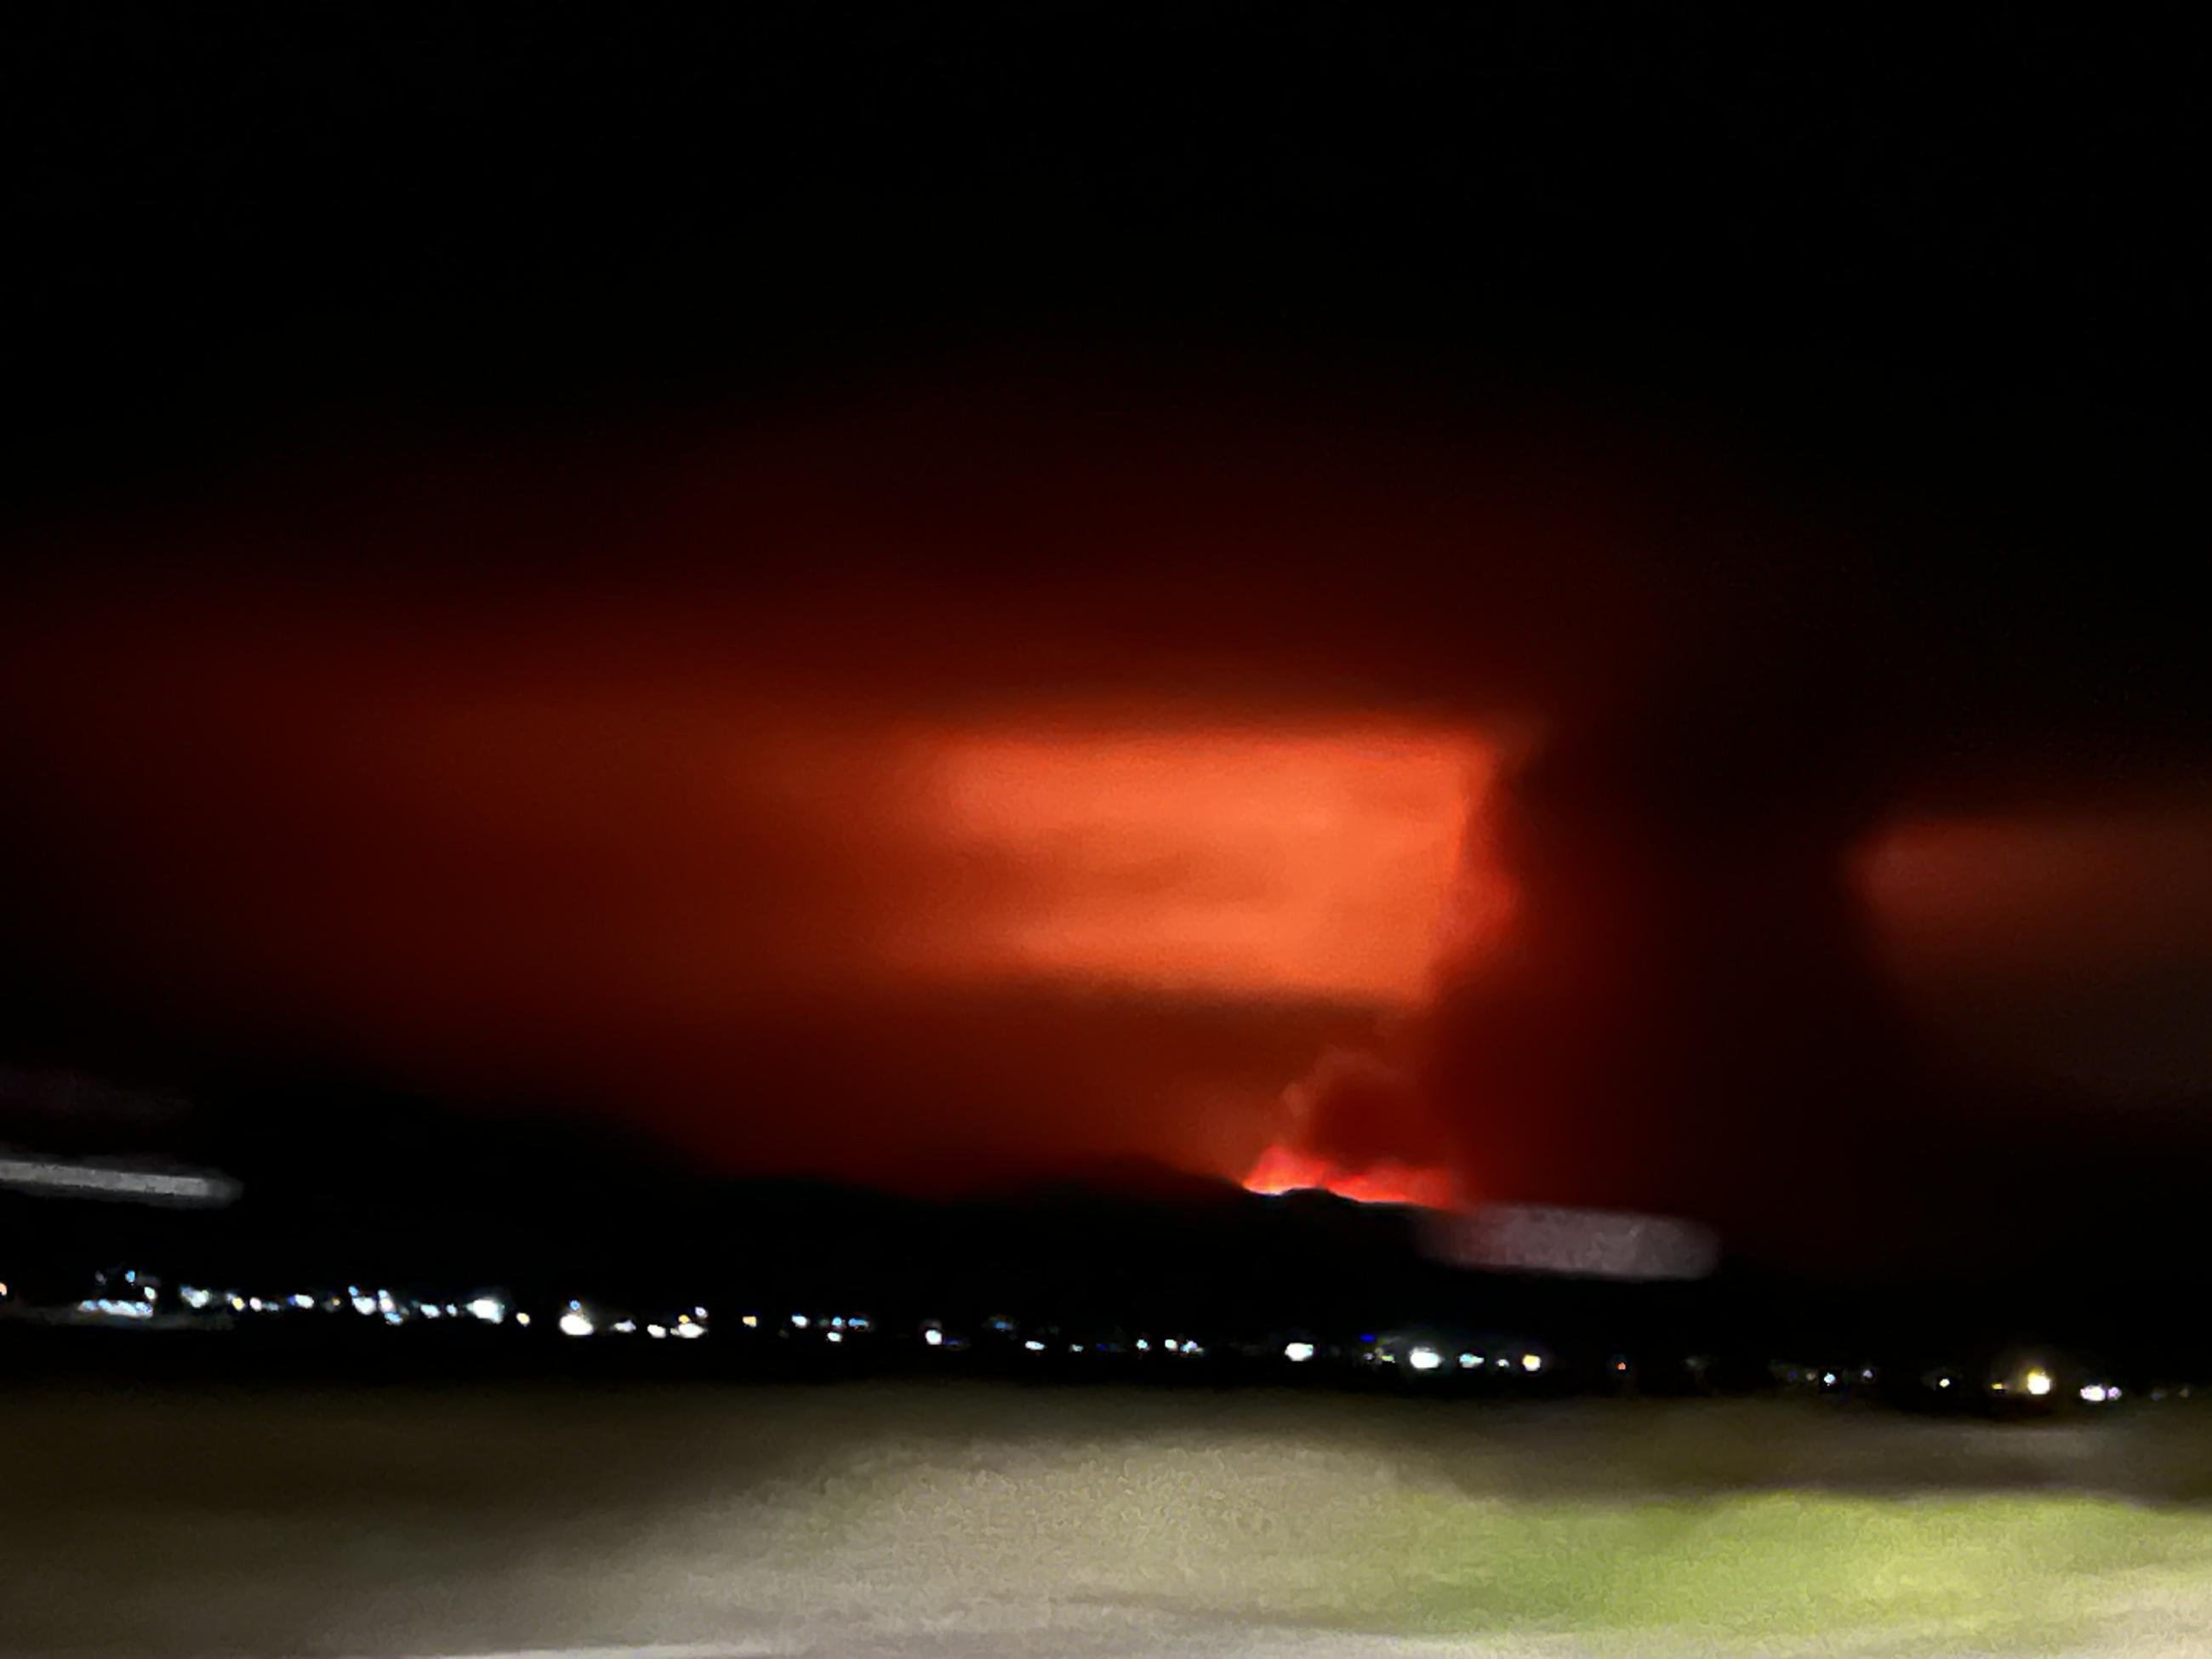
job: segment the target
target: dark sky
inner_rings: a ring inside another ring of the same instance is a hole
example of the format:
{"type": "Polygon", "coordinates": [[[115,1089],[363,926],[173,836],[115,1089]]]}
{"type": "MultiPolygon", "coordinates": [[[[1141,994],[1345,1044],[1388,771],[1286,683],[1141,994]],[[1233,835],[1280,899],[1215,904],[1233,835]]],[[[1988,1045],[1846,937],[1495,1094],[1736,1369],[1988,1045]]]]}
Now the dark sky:
{"type": "Polygon", "coordinates": [[[1726,9],[1188,5],[726,9],[573,21],[539,9],[195,15],[116,5],[10,15],[7,184],[19,299],[0,664],[4,1035],[13,1053],[249,1098],[343,1077],[478,1109],[611,1116],[714,1168],[824,1171],[933,1190],[1129,1152],[1239,1175],[1271,1144],[1330,1174],[1437,1170],[1464,1194],[1650,1203],[1782,1234],[1916,1206],[1979,1214],[2009,1194],[2188,1167],[2212,1115],[2212,710],[2193,589],[2203,342],[2178,9],[2075,26],[1726,9]]]}

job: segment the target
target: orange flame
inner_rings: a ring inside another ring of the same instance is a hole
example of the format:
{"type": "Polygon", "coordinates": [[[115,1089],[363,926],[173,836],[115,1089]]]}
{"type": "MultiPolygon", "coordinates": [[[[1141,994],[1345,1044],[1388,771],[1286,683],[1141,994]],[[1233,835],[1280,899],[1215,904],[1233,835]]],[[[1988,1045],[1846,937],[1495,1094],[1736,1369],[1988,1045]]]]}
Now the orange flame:
{"type": "Polygon", "coordinates": [[[1446,1209],[1456,1207],[1456,1184],[1448,1170],[1383,1161],[1357,1170],[1342,1168],[1324,1158],[1278,1142],[1267,1149],[1241,1183],[1249,1191],[1273,1195],[1295,1190],[1322,1190],[1355,1201],[1446,1209]]]}

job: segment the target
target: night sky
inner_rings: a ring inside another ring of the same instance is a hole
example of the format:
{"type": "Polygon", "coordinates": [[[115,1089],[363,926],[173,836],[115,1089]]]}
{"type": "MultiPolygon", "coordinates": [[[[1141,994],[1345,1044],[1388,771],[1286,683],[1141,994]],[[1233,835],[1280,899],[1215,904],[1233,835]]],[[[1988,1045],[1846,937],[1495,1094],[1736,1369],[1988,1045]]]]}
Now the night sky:
{"type": "Polygon", "coordinates": [[[380,1091],[473,1120],[610,1122],[714,1171],[823,1175],[940,1194],[1129,1155],[1241,1179],[1262,1158],[1341,1186],[1658,1207],[1794,1245],[1892,1228],[1909,1251],[1971,1250],[1988,1220],[2027,1204],[2122,1215],[2212,1170],[2212,702],[2199,585],[2203,295],[2174,8],[2091,27],[1683,9],[1061,5],[887,9],[768,5],[645,15],[59,8],[6,22],[14,424],[0,600],[0,1057],[164,1085],[261,1122],[305,1167],[374,1118],[380,1091]]]}

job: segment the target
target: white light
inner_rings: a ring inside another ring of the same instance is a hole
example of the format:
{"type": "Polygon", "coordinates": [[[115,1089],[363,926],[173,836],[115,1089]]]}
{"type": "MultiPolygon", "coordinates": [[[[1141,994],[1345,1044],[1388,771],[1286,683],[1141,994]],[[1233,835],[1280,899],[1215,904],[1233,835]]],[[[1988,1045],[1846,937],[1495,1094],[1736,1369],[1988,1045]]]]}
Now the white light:
{"type": "Polygon", "coordinates": [[[421,1316],[427,1320],[434,1320],[440,1318],[442,1311],[436,1304],[417,1304],[421,1316]]]}
{"type": "Polygon", "coordinates": [[[1139,1352],[1150,1352],[1150,1344],[1148,1340],[1140,1337],[1136,1342],[1135,1346],[1139,1352]]]}
{"type": "Polygon", "coordinates": [[[944,1334],[941,1329],[933,1327],[926,1329],[923,1334],[923,1340],[926,1345],[933,1348],[941,1346],[944,1340],[944,1334]]]}
{"type": "Polygon", "coordinates": [[[1505,1369],[1509,1367],[1509,1360],[1504,1357],[1501,1356],[1495,1358],[1493,1362],[1494,1368],[1505,1369]]]}
{"type": "Polygon", "coordinates": [[[1947,1376],[1939,1379],[1936,1385],[1939,1389],[1947,1389],[1952,1385],[1952,1379],[1947,1376]]]}
{"type": "Polygon", "coordinates": [[[2048,1373],[2039,1369],[2031,1369],[2027,1374],[2025,1379],[2026,1389],[2030,1395],[2039,1397],[2047,1395],[2052,1389],[2052,1381],[2048,1373]]]}
{"type": "Polygon", "coordinates": [[[1069,1344],[1069,1352],[1076,1353],[1083,1352],[1083,1345],[1079,1342],[1069,1344]]]}
{"type": "Polygon", "coordinates": [[[639,1328],[634,1320],[625,1319],[612,1325],[611,1330],[618,1334],[634,1334],[639,1328]]]}
{"type": "Polygon", "coordinates": [[[658,1324],[649,1324],[646,1328],[649,1338],[659,1340],[665,1339],[667,1334],[666,1327],[658,1324]]]}
{"type": "Polygon", "coordinates": [[[1204,1351],[1194,1340],[1185,1340],[1181,1352],[1187,1356],[1203,1356],[1204,1351]]]}
{"type": "Polygon", "coordinates": [[[1837,1380],[1834,1372],[1823,1373],[1822,1379],[1823,1384],[1826,1386],[1833,1386],[1837,1380]]]}
{"type": "Polygon", "coordinates": [[[564,1335],[574,1337],[584,1337],[592,1334],[595,1328],[593,1322],[586,1316],[579,1311],[572,1310],[562,1316],[558,1322],[560,1329],[564,1335]]]}
{"type": "Polygon", "coordinates": [[[1437,1369],[1443,1363],[1443,1356],[1432,1347],[1421,1346],[1412,1348],[1407,1356],[1407,1364],[1414,1371],[1425,1372],[1437,1369]]]}
{"type": "Polygon", "coordinates": [[[1043,1351],[1045,1345],[1040,1340],[1033,1339],[1025,1340],[1024,1346],[1026,1350],[1035,1352],[1040,1352],[1043,1351]]]}
{"type": "Polygon", "coordinates": [[[696,1323],[686,1323],[677,1328],[676,1334],[679,1338],[690,1339],[697,1338],[705,1335],[705,1327],[696,1323]]]}
{"type": "Polygon", "coordinates": [[[453,1304],[447,1304],[444,1308],[444,1312],[447,1317],[459,1317],[459,1310],[457,1305],[453,1304]]]}
{"type": "Polygon", "coordinates": [[[259,1312],[264,1310],[264,1305],[262,1298],[256,1297],[249,1299],[248,1305],[252,1311],[259,1312]]]}
{"type": "MultiPolygon", "coordinates": [[[[187,1286],[183,1288],[181,1294],[186,1304],[195,1310],[205,1309],[214,1298],[211,1292],[199,1287],[187,1286]]],[[[3,1289],[0,1289],[0,1293],[4,1293],[3,1289]]]]}
{"type": "Polygon", "coordinates": [[[531,1322],[531,1316],[526,1312],[520,1312],[515,1316],[515,1322],[520,1327],[527,1328],[531,1322]]]}
{"type": "Polygon", "coordinates": [[[367,1296],[356,1295],[352,1298],[351,1304],[356,1312],[364,1316],[378,1312],[377,1304],[374,1299],[367,1296]]]}
{"type": "Polygon", "coordinates": [[[227,1205],[239,1194],[239,1182],[226,1176],[204,1176],[0,1158],[0,1185],[31,1189],[51,1189],[194,1204],[227,1205]]]}
{"type": "Polygon", "coordinates": [[[495,1297],[479,1297],[467,1304],[467,1310],[473,1316],[484,1322],[497,1324],[504,1319],[506,1310],[503,1304],[495,1297]]]}
{"type": "Polygon", "coordinates": [[[377,1294],[376,1304],[378,1310],[388,1316],[397,1311],[397,1304],[391,1292],[386,1290],[380,1290],[377,1294]]]}
{"type": "Polygon", "coordinates": [[[2102,1385],[2085,1385],[2079,1390],[2080,1397],[2085,1401],[2092,1403],[2104,1403],[2107,1398],[2107,1390],[2102,1385]]]}
{"type": "Polygon", "coordinates": [[[794,1313],[791,1316],[791,1323],[796,1328],[803,1329],[807,1328],[810,1322],[805,1315],[794,1313]]]}
{"type": "Polygon", "coordinates": [[[313,1298],[305,1293],[295,1293],[289,1298],[291,1304],[295,1308],[304,1310],[313,1308],[313,1298]]]}
{"type": "Polygon", "coordinates": [[[843,1331],[836,1329],[832,1329],[825,1334],[825,1338],[828,1342],[833,1344],[842,1344],[843,1338],[843,1331]]]}
{"type": "Polygon", "coordinates": [[[1520,1363],[1522,1370],[1526,1372],[1533,1374],[1540,1370],[1543,1364],[1541,1358],[1534,1352],[1524,1352],[1521,1357],[1520,1363]]]}
{"type": "Polygon", "coordinates": [[[1462,1352],[1457,1359],[1461,1369],[1474,1369],[1479,1367],[1481,1363],[1481,1356],[1472,1352],[1462,1352]]]}
{"type": "Polygon", "coordinates": [[[1291,1363],[1304,1363],[1311,1359],[1316,1351],[1314,1345],[1304,1341],[1294,1341],[1286,1344],[1283,1351],[1285,1358],[1291,1363]]]}

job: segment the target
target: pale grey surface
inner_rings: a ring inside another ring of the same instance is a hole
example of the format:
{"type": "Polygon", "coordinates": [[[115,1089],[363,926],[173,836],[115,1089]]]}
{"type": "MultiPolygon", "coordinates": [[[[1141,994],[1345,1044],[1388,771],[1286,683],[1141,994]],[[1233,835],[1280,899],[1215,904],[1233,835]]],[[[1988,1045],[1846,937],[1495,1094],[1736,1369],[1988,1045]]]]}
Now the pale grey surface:
{"type": "MultiPolygon", "coordinates": [[[[854,1386],[840,1389],[238,1395],[116,1390],[0,1400],[0,1652],[250,1658],[663,1652],[661,1659],[770,1654],[914,1659],[956,1655],[1124,1657],[1565,1659],[1590,1652],[1699,1653],[1698,1643],[1522,1634],[1419,1640],[1376,1630],[1371,1529],[1413,1495],[1474,1505],[1553,1496],[1626,1503],[1662,1491],[1836,1488],[1903,1494],[2198,1480],[2183,1439],[2133,1441],[2087,1427],[2008,1435],[1972,1425],[1840,1419],[1761,1407],[1582,1407],[1537,1413],[1425,1407],[1389,1400],[854,1386]],[[1328,1576],[1363,1572],[1366,1589],[1332,1606],[1328,1576]]],[[[2127,1589],[2083,1655],[2212,1653],[2212,1590],[2170,1577],[2127,1589]]],[[[1768,1646],[1775,1656],[1966,1652],[1889,1629],[1768,1646]]]]}

